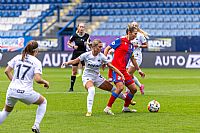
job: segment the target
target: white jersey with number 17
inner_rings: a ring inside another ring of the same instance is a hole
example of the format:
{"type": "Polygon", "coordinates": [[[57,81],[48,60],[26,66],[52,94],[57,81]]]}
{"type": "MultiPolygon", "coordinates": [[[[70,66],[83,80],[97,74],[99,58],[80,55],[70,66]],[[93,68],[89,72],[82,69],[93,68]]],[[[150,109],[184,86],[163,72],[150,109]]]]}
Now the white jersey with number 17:
{"type": "Polygon", "coordinates": [[[34,74],[37,73],[42,74],[42,66],[40,61],[35,57],[31,55],[27,55],[24,60],[23,62],[22,59],[22,55],[18,55],[16,56],[8,62],[8,66],[9,66],[14,69],[13,77],[11,82],[8,88],[13,89],[18,89],[22,90],[29,91],[33,90],[33,86],[34,74]]]}

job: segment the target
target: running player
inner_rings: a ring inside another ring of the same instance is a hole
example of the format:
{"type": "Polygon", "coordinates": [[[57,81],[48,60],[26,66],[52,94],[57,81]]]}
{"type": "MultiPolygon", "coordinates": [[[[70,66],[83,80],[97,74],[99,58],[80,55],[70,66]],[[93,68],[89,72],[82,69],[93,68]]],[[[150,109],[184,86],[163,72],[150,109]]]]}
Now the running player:
{"type": "Polygon", "coordinates": [[[4,121],[13,109],[18,100],[26,104],[34,104],[38,105],[38,106],[36,114],[35,122],[32,128],[32,131],[36,133],[40,133],[39,125],[43,118],[45,114],[46,110],[47,102],[46,98],[41,95],[33,90],[33,82],[34,78],[35,80],[38,84],[44,84],[44,87],[49,88],[49,82],[41,78],[42,72],[42,66],[40,61],[35,57],[38,53],[38,43],[35,41],[30,41],[27,45],[23,51],[21,55],[16,56],[8,62],[8,65],[5,70],[5,73],[10,81],[11,81],[7,91],[6,100],[4,108],[0,113],[0,124],[4,121]],[[14,70],[14,72],[12,75],[12,70],[14,70]]]}
{"type": "Polygon", "coordinates": [[[112,78],[116,86],[116,89],[112,94],[110,98],[106,108],[105,107],[104,112],[110,115],[114,115],[111,110],[112,105],[115,101],[118,96],[122,91],[124,87],[124,82],[125,84],[125,85],[130,91],[126,96],[125,102],[124,106],[122,110],[124,112],[136,112],[136,110],[131,110],[128,108],[134,95],[137,91],[136,85],[135,85],[133,80],[131,76],[127,73],[126,68],[127,64],[129,60],[130,59],[138,71],[141,76],[144,77],[145,75],[138,66],[136,62],[136,61],[132,55],[133,51],[133,46],[131,42],[132,40],[136,38],[137,34],[137,28],[130,24],[129,23],[127,30],[127,35],[117,39],[108,46],[105,48],[104,53],[107,56],[109,50],[112,48],[115,50],[114,53],[114,57],[112,61],[112,65],[119,69],[122,74],[124,75],[125,79],[125,81],[123,81],[119,75],[111,70],[109,70],[109,78],[112,78]]]}
{"type": "MultiPolygon", "coordinates": [[[[136,38],[130,42],[132,43],[134,47],[134,51],[133,53],[135,58],[138,65],[139,66],[141,65],[142,61],[142,50],[143,48],[147,48],[148,46],[147,40],[149,37],[148,38],[148,33],[144,32],[143,30],[139,28],[139,24],[136,22],[132,22],[131,24],[138,29],[138,32],[136,38]]],[[[141,94],[144,95],[144,85],[140,83],[140,82],[136,76],[134,76],[134,73],[136,70],[135,66],[130,62],[130,65],[128,65],[128,70],[127,70],[130,75],[133,75],[133,80],[134,78],[135,83],[140,89],[141,94]]],[[[130,90],[126,90],[127,93],[130,90]]]]}
{"type": "Polygon", "coordinates": [[[97,39],[95,39],[92,43],[91,45],[92,51],[87,52],[82,54],[77,58],[68,62],[66,62],[62,64],[61,68],[63,68],[68,65],[75,64],[80,61],[84,61],[86,66],[85,67],[82,77],[83,84],[87,91],[88,91],[87,102],[87,111],[86,116],[91,116],[92,114],[92,108],[94,99],[95,91],[95,86],[103,90],[110,91],[114,91],[115,89],[112,84],[108,81],[100,74],[100,70],[99,70],[103,63],[108,65],[108,67],[112,69],[115,72],[124,80],[124,77],[122,73],[117,69],[108,61],[106,57],[101,51],[103,47],[103,45],[101,41],[97,39]]]}

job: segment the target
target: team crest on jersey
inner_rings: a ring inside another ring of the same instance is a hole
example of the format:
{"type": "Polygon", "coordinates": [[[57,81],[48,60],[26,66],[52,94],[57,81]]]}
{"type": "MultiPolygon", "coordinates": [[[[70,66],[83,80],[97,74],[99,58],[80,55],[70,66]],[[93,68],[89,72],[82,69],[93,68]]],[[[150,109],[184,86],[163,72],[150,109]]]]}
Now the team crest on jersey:
{"type": "Polygon", "coordinates": [[[119,76],[118,75],[117,80],[121,80],[121,77],[119,76]]]}

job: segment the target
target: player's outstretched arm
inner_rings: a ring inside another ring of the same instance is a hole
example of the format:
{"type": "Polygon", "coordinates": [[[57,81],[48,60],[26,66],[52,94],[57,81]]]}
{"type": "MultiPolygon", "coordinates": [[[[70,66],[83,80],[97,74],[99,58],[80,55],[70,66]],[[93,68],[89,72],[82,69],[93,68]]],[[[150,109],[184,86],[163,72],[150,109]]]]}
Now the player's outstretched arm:
{"type": "Polygon", "coordinates": [[[71,60],[67,62],[62,63],[61,68],[65,68],[67,65],[71,65],[76,64],[80,62],[80,60],[81,59],[77,58],[73,60],[71,60]]]}
{"type": "Polygon", "coordinates": [[[45,86],[48,90],[49,86],[49,82],[43,79],[42,80],[41,74],[37,73],[36,73],[34,76],[35,81],[39,84],[44,84],[44,88],[45,86]]]}
{"type": "Polygon", "coordinates": [[[143,72],[142,71],[138,65],[135,58],[134,57],[133,55],[131,58],[131,60],[132,62],[138,72],[143,79],[145,77],[145,73],[143,72]]]}
{"type": "Polygon", "coordinates": [[[112,47],[108,46],[104,49],[104,54],[106,57],[108,53],[111,48],[112,47]]]}

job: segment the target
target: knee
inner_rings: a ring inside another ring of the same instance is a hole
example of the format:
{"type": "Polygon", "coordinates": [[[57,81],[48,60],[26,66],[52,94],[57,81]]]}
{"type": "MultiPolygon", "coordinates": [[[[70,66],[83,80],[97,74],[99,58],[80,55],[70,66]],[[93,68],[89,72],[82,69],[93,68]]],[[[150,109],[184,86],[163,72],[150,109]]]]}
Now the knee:
{"type": "Polygon", "coordinates": [[[72,75],[76,75],[77,73],[77,71],[72,71],[72,75]]]}
{"type": "Polygon", "coordinates": [[[132,94],[135,94],[137,91],[136,85],[135,84],[131,84],[133,85],[128,86],[128,88],[132,94]]]}
{"type": "Polygon", "coordinates": [[[137,88],[135,86],[132,90],[131,88],[131,93],[134,94],[137,92],[137,88]]]}
{"type": "Polygon", "coordinates": [[[47,104],[47,100],[44,96],[44,99],[42,103],[40,104],[47,104]]]}

